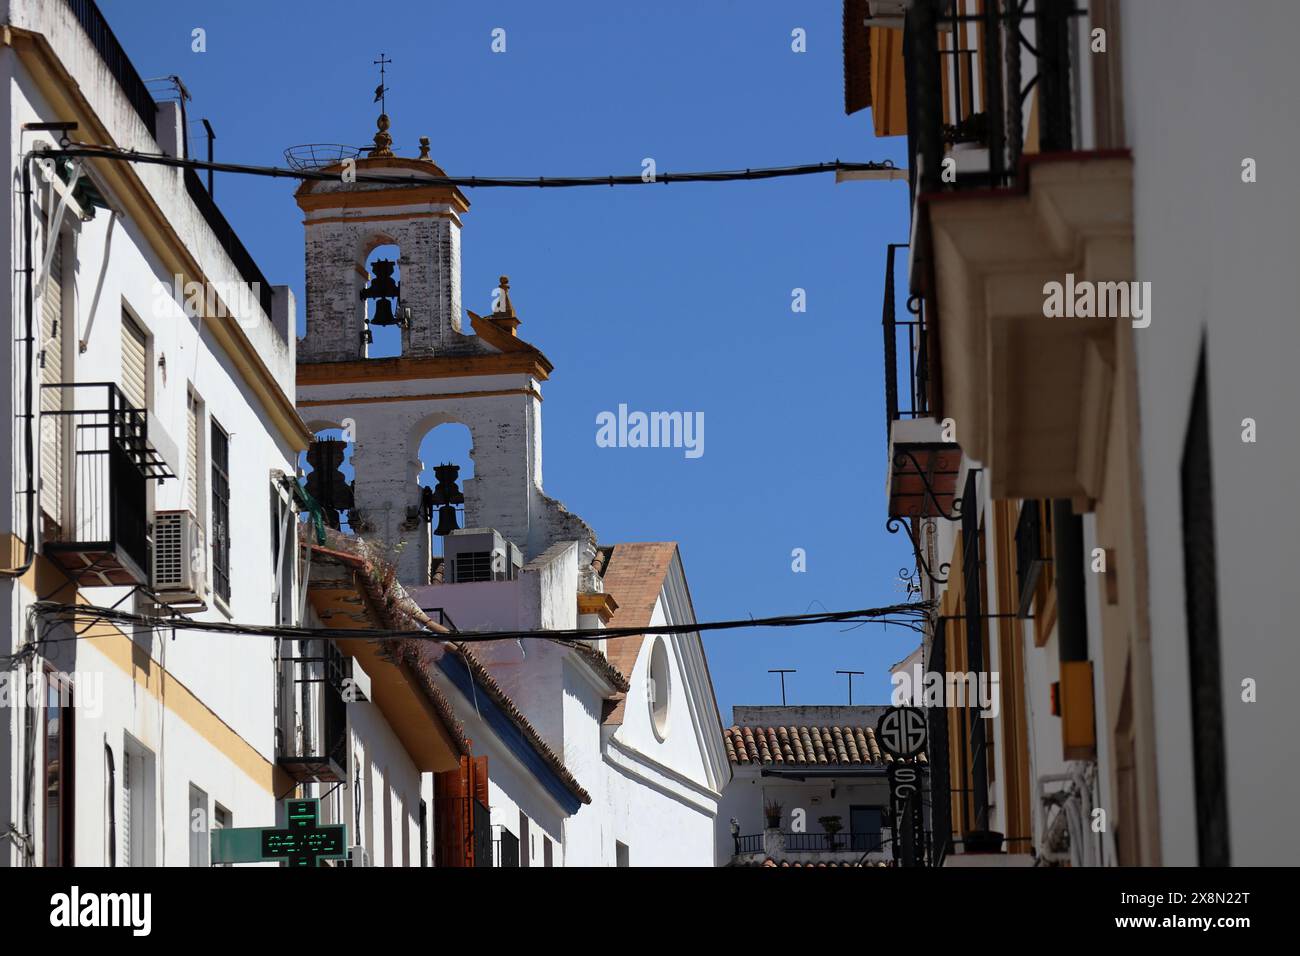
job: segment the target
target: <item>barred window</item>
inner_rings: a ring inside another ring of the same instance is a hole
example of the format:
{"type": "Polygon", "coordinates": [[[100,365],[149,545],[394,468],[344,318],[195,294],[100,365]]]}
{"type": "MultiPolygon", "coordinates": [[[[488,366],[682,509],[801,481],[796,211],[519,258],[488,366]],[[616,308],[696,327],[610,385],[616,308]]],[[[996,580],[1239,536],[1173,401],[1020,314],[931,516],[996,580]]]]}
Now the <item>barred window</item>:
{"type": "Polygon", "coordinates": [[[228,471],[229,443],[228,435],[213,418],[211,432],[212,493],[211,509],[214,586],[216,594],[228,602],[231,595],[229,568],[230,542],[230,514],[229,505],[230,495],[228,471]]]}

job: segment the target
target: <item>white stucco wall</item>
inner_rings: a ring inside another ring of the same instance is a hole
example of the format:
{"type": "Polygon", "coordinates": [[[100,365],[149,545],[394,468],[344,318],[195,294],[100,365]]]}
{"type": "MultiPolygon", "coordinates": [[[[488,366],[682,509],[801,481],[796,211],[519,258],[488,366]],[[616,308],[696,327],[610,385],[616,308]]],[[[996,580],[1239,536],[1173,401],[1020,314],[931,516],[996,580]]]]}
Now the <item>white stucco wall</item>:
{"type": "MultiPolygon", "coordinates": [[[[206,405],[200,440],[200,521],[210,530],[207,437],[212,417],[231,435],[231,597],[229,615],[211,606],[200,618],[266,623],[274,621],[270,500],[273,468],[292,474],[295,453],[230,358],[215,343],[211,325],[200,331],[174,298],[158,291],[172,288],[174,280],[136,222],[101,209],[92,221],[64,220],[63,382],[120,381],[122,312],[126,308],[149,335],[147,374],[156,445],[165,445],[160,427],[181,453],[169,461],[179,478],[148,485],[153,510],[183,507],[187,390],[192,387],[206,405]]],[[[76,857],[79,864],[102,865],[107,849],[106,743],[112,748],[121,788],[125,734],[155,755],[155,861],[179,865],[188,862],[189,784],[195,784],[233,814],[235,825],[269,825],[275,814],[269,766],[274,757],[272,645],[268,638],[159,632],[125,667],[90,640],[69,642],[51,655],[57,666],[86,683],[103,680],[103,706],[78,708],[76,719],[76,857]],[[175,684],[160,680],[163,664],[175,684]]],[[[152,151],[157,149],[65,4],[6,3],[10,22],[43,33],[117,143],[152,151]]],[[[239,275],[181,186],[178,171],[141,166],[134,171],[211,282],[235,282],[239,275]]],[[[0,121],[12,181],[21,174],[21,154],[50,134],[26,132],[23,123],[69,118],[47,102],[13,46],[0,48],[0,79],[5,90],[0,121]]],[[[26,520],[18,493],[27,481],[21,434],[10,427],[22,399],[23,354],[10,347],[18,326],[2,348],[13,386],[4,399],[3,438],[9,463],[0,482],[7,503],[0,515],[0,531],[25,534],[26,520]]],[[[293,341],[282,338],[258,306],[255,312],[215,321],[238,323],[282,391],[293,386],[293,341]]],[[[16,737],[25,715],[19,707],[6,710],[3,755],[6,786],[0,819],[21,821],[20,769],[27,757],[16,737]]],[[[36,596],[29,584],[4,586],[4,651],[24,639],[26,607],[36,596]]],[[[8,262],[22,265],[22,204],[8,191],[2,228],[8,262]]],[[[12,322],[26,321],[22,290],[6,269],[4,289],[12,322]]],[[[127,594],[122,588],[87,588],[82,597],[109,606],[127,594]]],[[[77,394],[76,407],[99,407],[106,403],[102,389],[97,395],[77,394]]],[[[7,845],[0,864],[17,860],[7,845]]]]}
{"type": "Polygon", "coordinates": [[[1126,133],[1135,158],[1135,277],[1153,284],[1152,326],[1135,333],[1141,410],[1141,465],[1146,507],[1162,863],[1181,866],[1196,862],[1189,682],[1182,564],[1179,471],[1199,348],[1205,339],[1208,367],[1222,681],[1232,862],[1236,864],[1294,864],[1295,842],[1278,838],[1278,824],[1300,800],[1300,737],[1283,729],[1294,725],[1293,698],[1279,677],[1300,671],[1300,644],[1292,640],[1286,595],[1291,593],[1297,523],[1284,490],[1294,469],[1299,381],[1291,368],[1300,348],[1295,302],[1300,301],[1300,193],[1294,185],[1295,127],[1289,118],[1300,89],[1288,42],[1300,26],[1300,7],[1283,0],[1261,0],[1231,14],[1208,0],[1121,4],[1126,133]],[[1258,162],[1258,182],[1242,183],[1242,161],[1249,156],[1258,162]],[[1242,702],[1242,680],[1258,680],[1258,702],[1242,702]],[[1242,443],[1242,420],[1258,422],[1258,442],[1242,443]]]}

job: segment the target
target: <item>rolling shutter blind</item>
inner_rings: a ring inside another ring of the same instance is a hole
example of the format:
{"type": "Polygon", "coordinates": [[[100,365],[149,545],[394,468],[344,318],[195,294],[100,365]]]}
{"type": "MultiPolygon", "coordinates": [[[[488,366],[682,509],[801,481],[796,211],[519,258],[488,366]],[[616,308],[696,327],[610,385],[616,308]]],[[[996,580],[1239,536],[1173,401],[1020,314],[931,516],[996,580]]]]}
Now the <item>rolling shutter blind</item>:
{"type": "Polygon", "coordinates": [[[124,312],[122,319],[122,356],[121,385],[127,401],[137,409],[143,410],[147,408],[147,351],[145,334],[130,316],[124,312]]]}
{"type": "Polygon", "coordinates": [[[132,847],[135,821],[133,817],[132,788],[132,767],[134,762],[133,755],[128,751],[124,751],[122,783],[122,804],[120,841],[123,852],[123,858],[122,865],[126,867],[132,866],[132,847]]]}
{"type": "MultiPolygon", "coordinates": [[[[40,407],[43,414],[41,426],[41,507],[55,523],[62,523],[63,451],[63,416],[56,413],[63,411],[63,388],[41,388],[40,393],[40,407]]],[[[64,324],[62,320],[62,243],[57,241],[41,303],[41,385],[59,384],[63,381],[62,368],[64,324]]]]}
{"type": "Polygon", "coordinates": [[[198,519],[200,515],[199,502],[198,458],[198,402],[193,393],[189,392],[187,396],[187,442],[186,475],[186,506],[198,519]]]}

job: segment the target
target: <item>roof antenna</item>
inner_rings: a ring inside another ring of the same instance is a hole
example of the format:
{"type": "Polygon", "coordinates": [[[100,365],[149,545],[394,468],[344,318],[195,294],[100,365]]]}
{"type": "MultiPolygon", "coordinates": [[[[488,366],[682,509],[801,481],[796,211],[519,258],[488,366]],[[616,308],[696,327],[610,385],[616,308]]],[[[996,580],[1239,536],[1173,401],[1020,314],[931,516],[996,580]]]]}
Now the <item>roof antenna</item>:
{"type": "Polygon", "coordinates": [[[848,705],[853,706],[852,687],[852,682],[853,676],[864,676],[866,672],[849,670],[837,670],[836,674],[847,675],[848,681],[848,705]]]}
{"type": "Polygon", "coordinates": [[[776,673],[780,674],[782,698],[782,706],[786,706],[786,697],[785,674],[798,672],[795,669],[769,669],[767,673],[776,673]]]}

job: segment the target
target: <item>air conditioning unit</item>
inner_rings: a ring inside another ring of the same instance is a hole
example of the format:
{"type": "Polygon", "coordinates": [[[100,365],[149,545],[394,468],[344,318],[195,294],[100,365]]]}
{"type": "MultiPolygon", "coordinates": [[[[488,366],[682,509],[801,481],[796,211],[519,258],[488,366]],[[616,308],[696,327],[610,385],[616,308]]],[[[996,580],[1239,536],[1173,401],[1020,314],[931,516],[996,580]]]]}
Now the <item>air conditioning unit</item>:
{"type": "Polygon", "coordinates": [[[152,587],[162,602],[171,605],[206,604],[208,595],[207,563],[208,559],[204,531],[193,514],[187,510],[158,511],[154,518],[152,562],[152,587]]]}
{"type": "Polygon", "coordinates": [[[523,564],[523,557],[519,548],[491,528],[459,529],[444,538],[444,559],[447,569],[445,583],[464,583],[515,580],[523,564]]]}
{"type": "Polygon", "coordinates": [[[349,850],[348,865],[352,867],[367,867],[371,866],[369,853],[364,845],[353,845],[349,850]]]}

